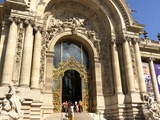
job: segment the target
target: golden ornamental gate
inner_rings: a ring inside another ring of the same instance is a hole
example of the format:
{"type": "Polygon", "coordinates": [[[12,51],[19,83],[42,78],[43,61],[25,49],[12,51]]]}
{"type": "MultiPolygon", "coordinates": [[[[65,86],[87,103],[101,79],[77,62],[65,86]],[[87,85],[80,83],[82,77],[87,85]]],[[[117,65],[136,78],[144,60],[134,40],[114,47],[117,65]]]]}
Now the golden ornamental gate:
{"type": "Polygon", "coordinates": [[[54,69],[53,72],[52,81],[53,79],[53,89],[52,87],[53,95],[53,99],[54,111],[57,112],[61,112],[62,104],[62,79],[64,75],[64,72],[68,70],[76,70],[80,75],[81,79],[81,83],[82,97],[83,107],[83,111],[89,111],[90,105],[90,95],[89,97],[90,90],[89,83],[88,79],[90,78],[89,75],[89,74],[85,69],[84,65],[82,63],[78,63],[75,59],[76,58],[72,57],[67,61],[63,62],[59,62],[58,69],[54,69]]]}

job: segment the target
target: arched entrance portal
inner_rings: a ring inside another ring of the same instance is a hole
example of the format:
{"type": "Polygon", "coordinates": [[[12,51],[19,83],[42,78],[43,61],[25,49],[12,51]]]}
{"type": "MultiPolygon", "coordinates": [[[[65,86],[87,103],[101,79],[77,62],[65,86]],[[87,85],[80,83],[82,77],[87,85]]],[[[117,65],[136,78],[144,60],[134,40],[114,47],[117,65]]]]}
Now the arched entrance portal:
{"type": "Polygon", "coordinates": [[[89,111],[90,107],[90,84],[91,80],[88,78],[92,78],[88,75],[90,75],[89,70],[89,58],[87,52],[84,47],[80,43],[76,43],[72,40],[65,40],[60,42],[55,46],[54,66],[52,80],[53,78],[53,99],[54,111],[57,112],[61,112],[62,107],[61,109],[62,102],[70,100],[73,102],[78,101],[81,99],[83,103],[83,111],[89,111]]]}
{"type": "Polygon", "coordinates": [[[82,92],[81,83],[81,79],[80,74],[76,71],[71,69],[66,71],[65,72],[63,77],[62,86],[62,102],[66,101],[70,101],[74,104],[76,102],[77,102],[82,99],[82,92]]]}

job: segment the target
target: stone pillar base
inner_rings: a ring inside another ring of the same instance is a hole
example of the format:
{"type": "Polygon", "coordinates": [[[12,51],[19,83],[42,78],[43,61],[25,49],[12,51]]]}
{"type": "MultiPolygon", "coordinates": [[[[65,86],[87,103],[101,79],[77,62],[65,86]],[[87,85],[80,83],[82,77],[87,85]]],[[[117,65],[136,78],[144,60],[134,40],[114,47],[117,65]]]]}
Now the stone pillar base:
{"type": "Polygon", "coordinates": [[[42,112],[42,118],[48,117],[49,116],[53,114],[53,108],[55,107],[47,105],[43,105],[41,108],[42,112]]]}

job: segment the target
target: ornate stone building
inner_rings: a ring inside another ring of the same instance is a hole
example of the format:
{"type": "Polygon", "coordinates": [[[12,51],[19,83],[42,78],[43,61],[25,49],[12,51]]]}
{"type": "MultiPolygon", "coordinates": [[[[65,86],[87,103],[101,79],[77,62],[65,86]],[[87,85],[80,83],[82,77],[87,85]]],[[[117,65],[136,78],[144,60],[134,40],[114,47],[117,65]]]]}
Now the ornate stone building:
{"type": "Polygon", "coordinates": [[[0,98],[3,98],[4,94],[8,92],[8,86],[11,82],[20,90],[22,95],[25,100],[22,105],[22,109],[24,112],[24,119],[36,120],[40,118],[62,110],[61,106],[64,101],[69,100],[73,102],[77,102],[81,99],[83,102],[83,107],[86,112],[102,112],[105,118],[111,118],[116,120],[121,119],[134,119],[139,120],[144,118],[142,111],[143,99],[143,95],[147,92],[143,67],[143,62],[149,64],[149,68],[152,81],[151,82],[151,88],[156,101],[160,102],[159,91],[154,66],[155,63],[159,64],[160,58],[160,43],[157,41],[149,40],[148,38],[140,39],[139,35],[143,33],[143,29],[144,25],[139,24],[132,19],[131,13],[130,9],[124,0],[5,0],[4,4],[1,4],[0,9],[0,21],[1,25],[0,50],[0,98]]]}

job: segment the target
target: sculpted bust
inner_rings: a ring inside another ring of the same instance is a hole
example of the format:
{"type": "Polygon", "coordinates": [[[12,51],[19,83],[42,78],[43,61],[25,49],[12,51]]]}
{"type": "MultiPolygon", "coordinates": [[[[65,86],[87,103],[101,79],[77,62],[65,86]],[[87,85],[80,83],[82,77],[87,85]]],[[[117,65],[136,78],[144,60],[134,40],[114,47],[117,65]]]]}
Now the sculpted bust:
{"type": "Polygon", "coordinates": [[[0,105],[0,120],[22,120],[23,118],[23,112],[21,110],[21,104],[24,100],[22,97],[21,99],[20,92],[16,90],[12,84],[10,85],[9,86],[9,91],[5,96],[3,99],[1,104],[0,105]]]}

